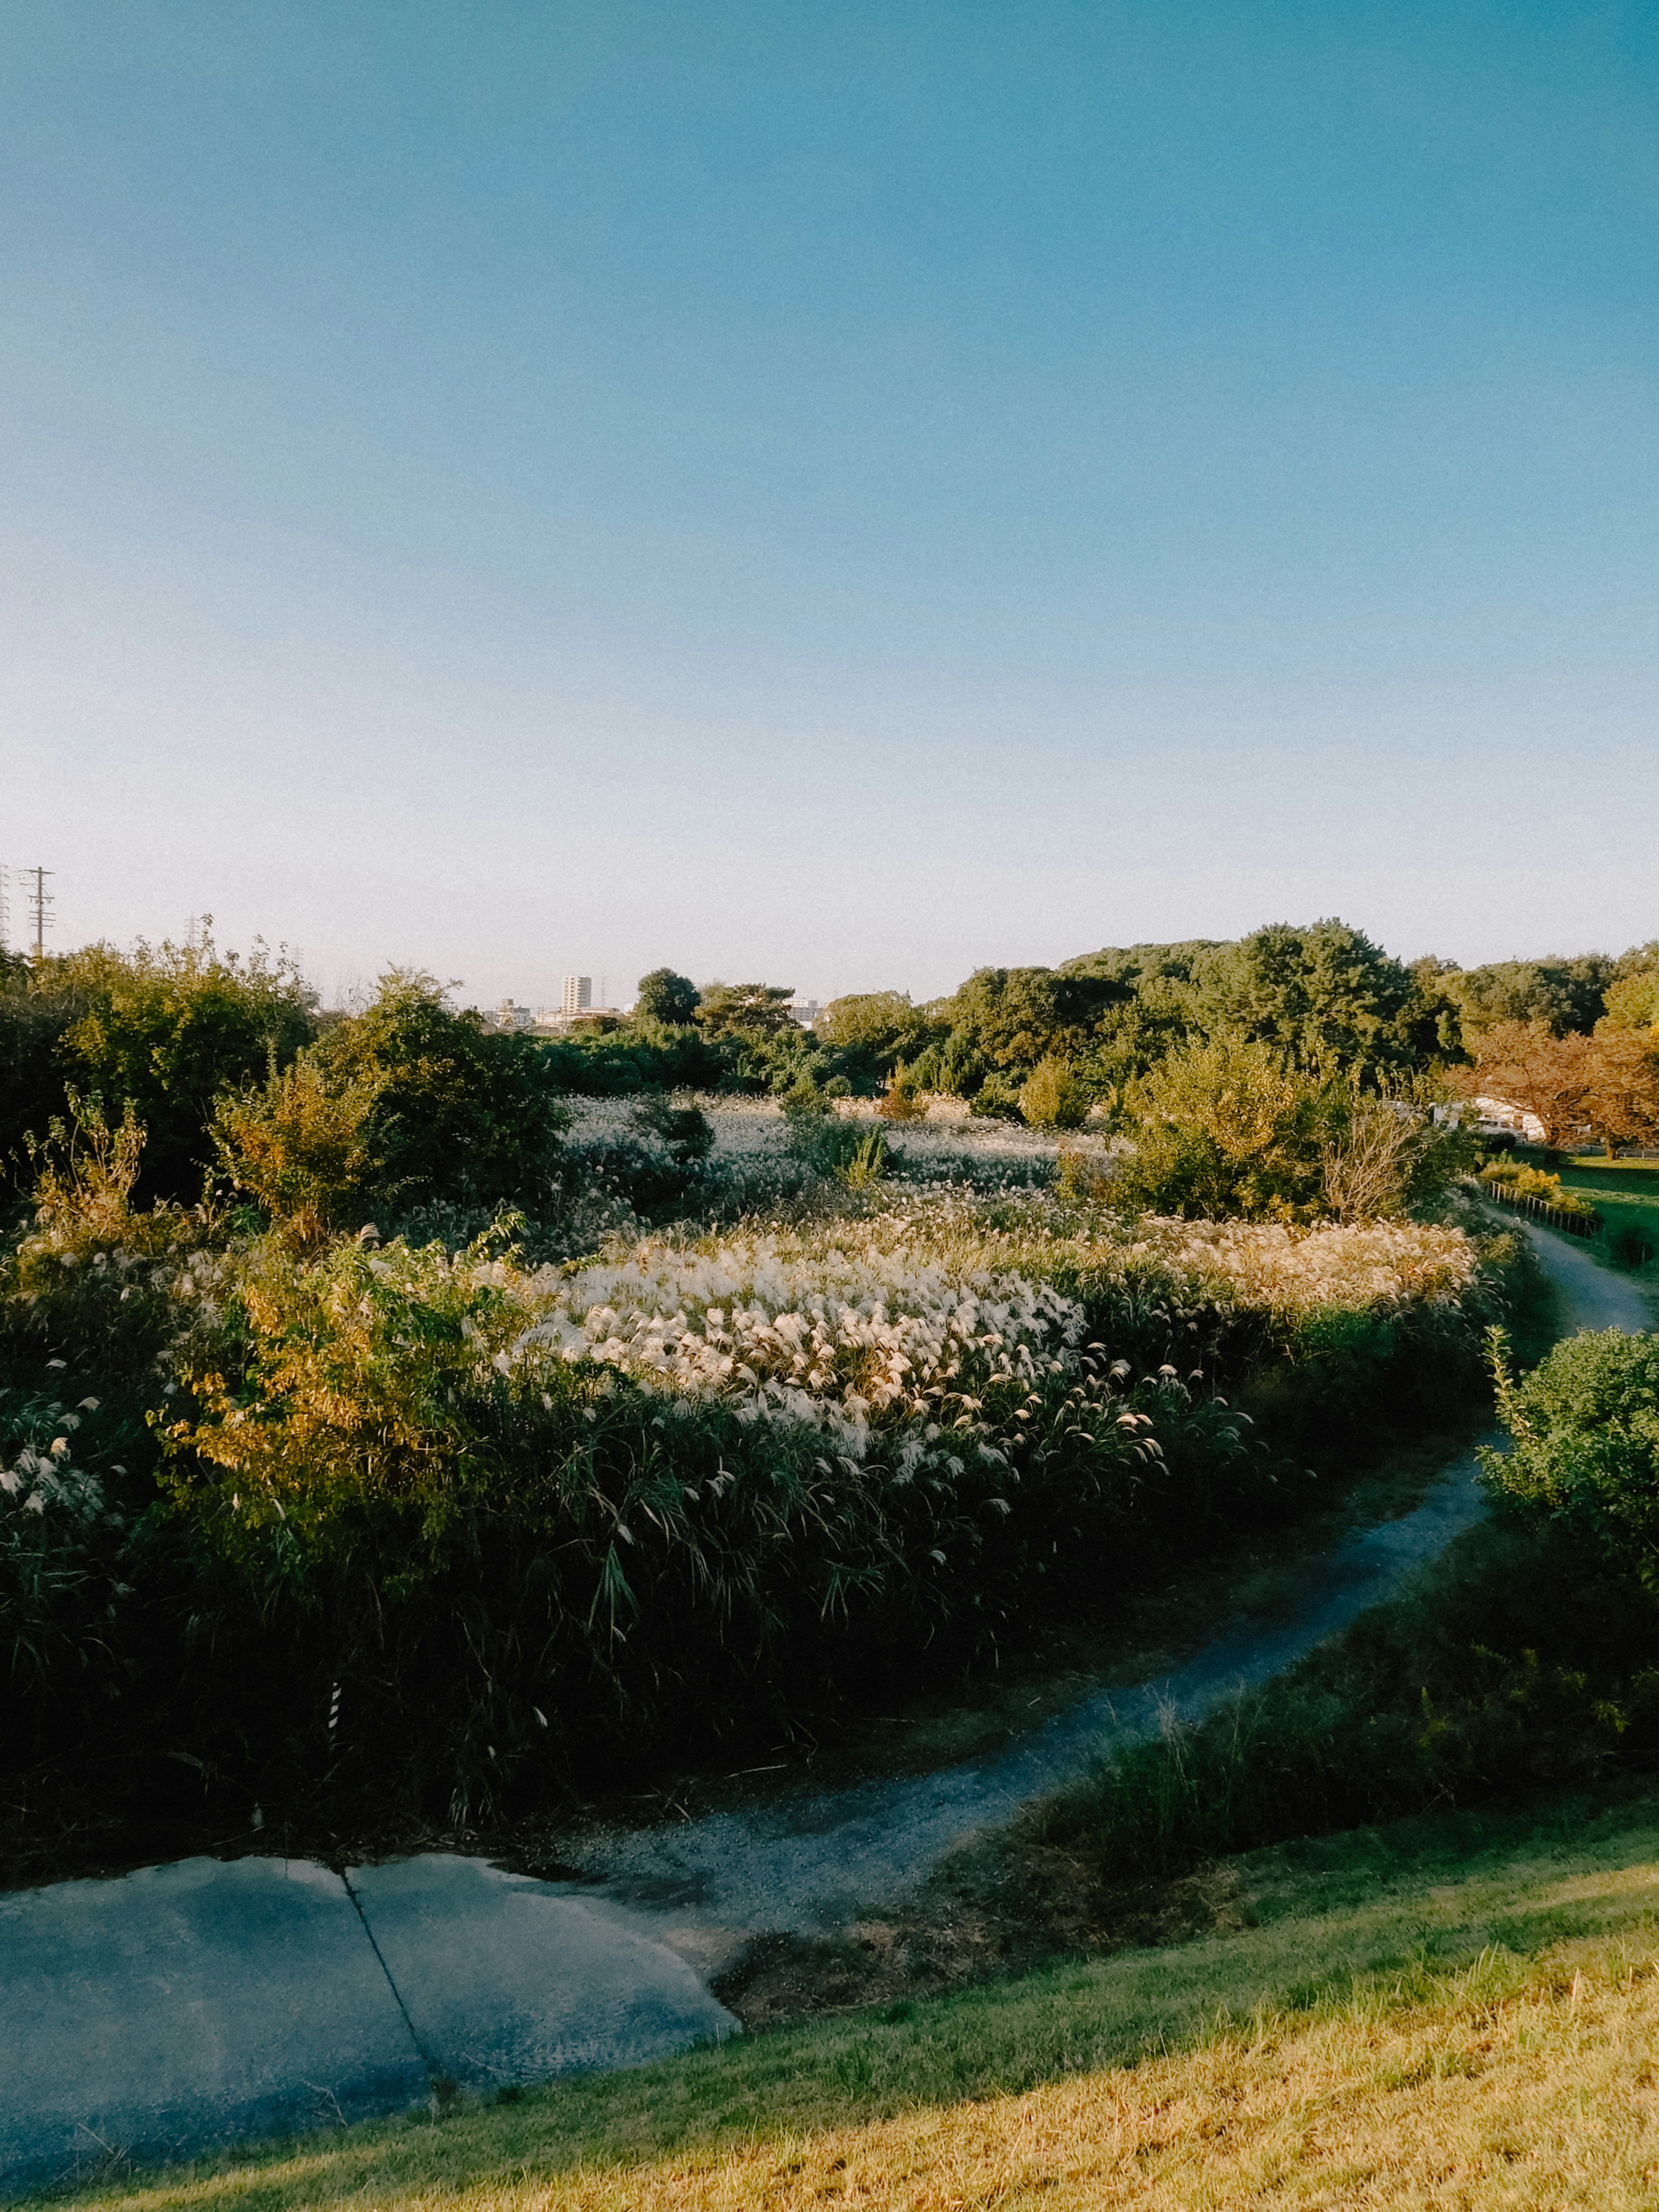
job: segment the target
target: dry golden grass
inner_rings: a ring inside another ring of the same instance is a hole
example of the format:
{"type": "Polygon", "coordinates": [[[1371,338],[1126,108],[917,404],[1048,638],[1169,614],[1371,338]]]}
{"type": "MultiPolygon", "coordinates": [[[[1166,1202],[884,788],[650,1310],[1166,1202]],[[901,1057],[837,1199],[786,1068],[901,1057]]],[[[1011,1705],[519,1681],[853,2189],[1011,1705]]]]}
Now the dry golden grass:
{"type": "Polygon", "coordinates": [[[362,2128],[82,2191],[77,2212],[294,2212],[321,2207],[502,2212],[812,2212],[841,2204],[946,2212],[977,2208],[1421,2207],[1650,2207],[1659,2203],[1659,1875],[1650,1806],[1571,1847],[1492,1853],[1449,1884],[1427,1866],[1359,1899],[1339,1861],[1285,1886],[1282,1855],[1258,1854],[1252,1896],[1265,1924],[1161,1952],[1134,1954],[916,2008],[900,2022],[866,2014],[618,2075],[558,2085],[518,2103],[362,2128]]]}
{"type": "Polygon", "coordinates": [[[501,2178],[458,2201],[477,2208],[544,2206],[562,2211],[790,2212],[837,2203],[898,2208],[1059,2208],[1364,2207],[1652,2206],[1659,2196],[1659,2106],[1651,2058],[1659,2023],[1659,1984],[1649,1962],[1596,1960],[1616,1979],[1609,1989],[1563,1960],[1556,1973],[1497,2002],[1475,1992],[1387,2016],[1264,2023],[1255,2033],[1227,2036],[1195,2053],[1066,2081],[1026,2094],[774,2144],[538,2184],[501,2178]]]}

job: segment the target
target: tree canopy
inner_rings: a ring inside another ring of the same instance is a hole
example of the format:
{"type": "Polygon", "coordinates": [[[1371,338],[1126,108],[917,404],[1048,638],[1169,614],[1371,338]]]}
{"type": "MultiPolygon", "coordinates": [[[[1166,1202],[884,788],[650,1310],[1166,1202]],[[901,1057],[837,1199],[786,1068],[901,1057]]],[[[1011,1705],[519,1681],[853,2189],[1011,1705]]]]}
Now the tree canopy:
{"type": "Polygon", "coordinates": [[[743,1030],[770,1034],[798,1027],[789,1010],[794,987],[775,987],[757,982],[739,984],[712,983],[702,994],[695,1018],[699,1027],[710,1037],[721,1037],[743,1030]]]}
{"type": "Polygon", "coordinates": [[[1572,1031],[1589,1034],[1602,1014],[1606,991],[1617,977],[1620,963],[1606,954],[1589,953],[1577,957],[1506,961],[1450,974],[1445,979],[1445,988],[1458,1007],[1464,1048],[1474,1051],[1485,1033],[1506,1022],[1543,1027],[1557,1038],[1572,1031]]]}
{"type": "Polygon", "coordinates": [[[690,979],[665,966],[653,969],[639,980],[634,1013],[635,1019],[653,1021],[665,1026],[685,1026],[694,1021],[702,997],[690,979]]]}
{"type": "Polygon", "coordinates": [[[1263,926],[1239,942],[1206,955],[1199,965],[1194,1008],[1198,1027],[1212,1036],[1231,1032],[1271,1048],[1316,1078],[1366,1073],[1401,1065],[1409,1057],[1401,1024],[1417,993],[1412,974],[1361,932],[1334,917],[1303,927],[1283,923],[1263,926]]]}

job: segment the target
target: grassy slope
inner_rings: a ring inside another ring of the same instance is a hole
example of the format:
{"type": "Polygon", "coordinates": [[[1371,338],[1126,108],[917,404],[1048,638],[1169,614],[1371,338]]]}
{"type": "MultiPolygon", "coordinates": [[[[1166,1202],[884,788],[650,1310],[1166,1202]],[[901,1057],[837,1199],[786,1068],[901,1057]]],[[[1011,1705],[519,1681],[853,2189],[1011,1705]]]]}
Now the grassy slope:
{"type": "Polygon", "coordinates": [[[1595,1814],[1580,1800],[1545,1822],[1443,1818],[1249,1856],[1225,1869],[1225,1905],[1237,1931],[1067,1967],[923,2005],[853,2015],[431,2120],[384,2123],[82,2192],[82,2208],[198,2206],[255,2212],[334,2204],[567,2208],[803,2207],[828,2201],[898,2205],[1530,2205],[1652,2203],[1659,2181],[1659,2104],[1650,2059],[1659,2020],[1659,1796],[1595,1814]]]}

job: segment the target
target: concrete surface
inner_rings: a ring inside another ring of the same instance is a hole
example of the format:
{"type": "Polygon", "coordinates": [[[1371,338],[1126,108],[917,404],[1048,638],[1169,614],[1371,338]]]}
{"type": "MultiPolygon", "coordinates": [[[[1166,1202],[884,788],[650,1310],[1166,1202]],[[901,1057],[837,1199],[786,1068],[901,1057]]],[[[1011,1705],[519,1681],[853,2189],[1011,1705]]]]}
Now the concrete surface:
{"type": "Polygon", "coordinates": [[[218,2139],[316,2127],[331,2119],[398,2108],[429,2094],[428,2076],[341,1876],[309,1863],[260,1858],[224,1863],[201,1857],[113,1880],[76,1881],[0,1896],[0,2185],[5,2195],[98,2165],[114,2151],[149,2162],[218,2139]]]}
{"type": "Polygon", "coordinates": [[[0,2196],[94,2172],[118,2157],[150,2165],[223,2141],[289,2132],[425,2104],[444,2081],[476,2090],[642,2061],[737,2028],[688,1965],[628,1917],[577,1888],[507,1875],[477,1861],[432,1855],[342,1875],[306,1861],[195,1859],[111,1881],[76,1881],[0,1896],[0,2196]]]}
{"type": "Polygon", "coordinates": [[[711,1996],[690,1966],[663,1945],[649,1925],[577,1886],[550,1884],[504,1872],[480,1860],[430,1855],[349,1871],[348,1878],[416,2041],[436,2072],[472,2090],[636,2063],[735,2031],[738,2023],[711,1996]]]}
{"type": "MultiPolygon", "coordinates": [[[[1479,1516],[1482,1501],[1472,1454],[1449,1467],[1417,1510],[1353,1536],[1312,1568],[1299,1594],[1272,1618],[1235,1621],[1175,1673],[1086,1698],[1003,1750],[930,1773],[884,1778],[832,1793],[798,1791],[687,1822],[568,1838],[560,1855],[597,1877],[593,1884],[535,1882],[470,1860],[431,1854],[340,1875],[306,1862],[193,1860],[113,1880],[0,1895],[0,2188],[9,2196],[123,2154],[138,2161],[424,2102],[443,2081],[473,2089],[642,2061],[736,2029],[701,1978],[761,1932],[823,1930],[917,1884],[946,1850],[1085,1768],[1117,1735],[1148,1732],[1166,1711],[1194,1718],[1239,1686],[1267,1680],[1376,1601],[1479,1516]]],[[[1566,1328],[1653,1326],[1643,1294],[1563,1238],[1523,1223],[1561,1292],[1566,1328]]]]}

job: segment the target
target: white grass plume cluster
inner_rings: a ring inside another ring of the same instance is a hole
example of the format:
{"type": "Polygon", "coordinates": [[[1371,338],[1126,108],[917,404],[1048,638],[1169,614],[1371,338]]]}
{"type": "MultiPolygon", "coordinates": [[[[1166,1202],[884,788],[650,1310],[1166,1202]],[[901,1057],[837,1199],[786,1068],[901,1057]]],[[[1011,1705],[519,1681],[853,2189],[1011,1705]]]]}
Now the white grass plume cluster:
{"type": "Polygon", "coordinates": [[[871,1420],[925,1419],[948,1393],[974,1411],[966,1392],[996,1374],[1032,1374],[1079,1344],[1085,1322],[1081,1306],[1051,1286],[1012,1272],[953,1269],[915,1257],[878,1222],[842,1221],[815,1235],[755,1229],[689,1245],[667,1237],[651,1238],[557,1279],[547,1313],[527,1338],[572,1360],[592,1358],[686,1395],[734,1395],[756,1408],[849,1429],[860,1440],[871,1420]]]}
{"type": "Polygon", "coordinates": [[[1471,1240],[1459,1228],[1396,1221],[1300,1230],[1270,1224],[1149,1218],[1142,1221],[1126,1255],[1131,1262],[1150,1263],[1177,1278],[1187,1300],[1265,1310],[1278,1318],[1297,1319],[1326,1310],[1378,1311],[1418,1304],[1452,1304],[1471,1288],[1476,1277],[1476,1253],[1471,1240]]]}
{"type": "Polygon", "coordinates": [[[100,1401],[89,1395],[73,1411],[54,1401],[45,1401],[33,1408],[33,1418],[24,1424],[28,1432],[18,1444],[11,1465],[0,1464],[0,1490],[11,1510],[38,1516],[62,1511],[86,1522],[98,1519],[104,1508],[104,1490],[99,1474],[74,1462],[72,1435],[80,1426],[82,1412],[97,1410],[100,1401]]]}
{"type": "MultiPolygon", "coordinates": [[[[957,1103],[935,1101],[925,1120],[891,1128],[888,1134],[908,1159],[925,1167],[968,1158],[1055,1158],[1062,1149],[1107,1158],[1107,1141],[1097,1133],[1070,1133],[1064,1136],[999,1119],[970,1117],[957,1103]]],[[[792,1133],[777,1100],[716,1094],[683,1094],[683,1102],[701,1109],[713,1133],[712,1157],[732,1164],[782,1158],[789,1151],[792,1133]]],[[[635,1098],[571,1097],[567,1103],[571,1119],[567,1140],[572,1144],[640,1141],[635,1098]]],[[[876,1100],[841,1100],[836,1109],[838,1117],[878,1127],[876,1100]]]]}

